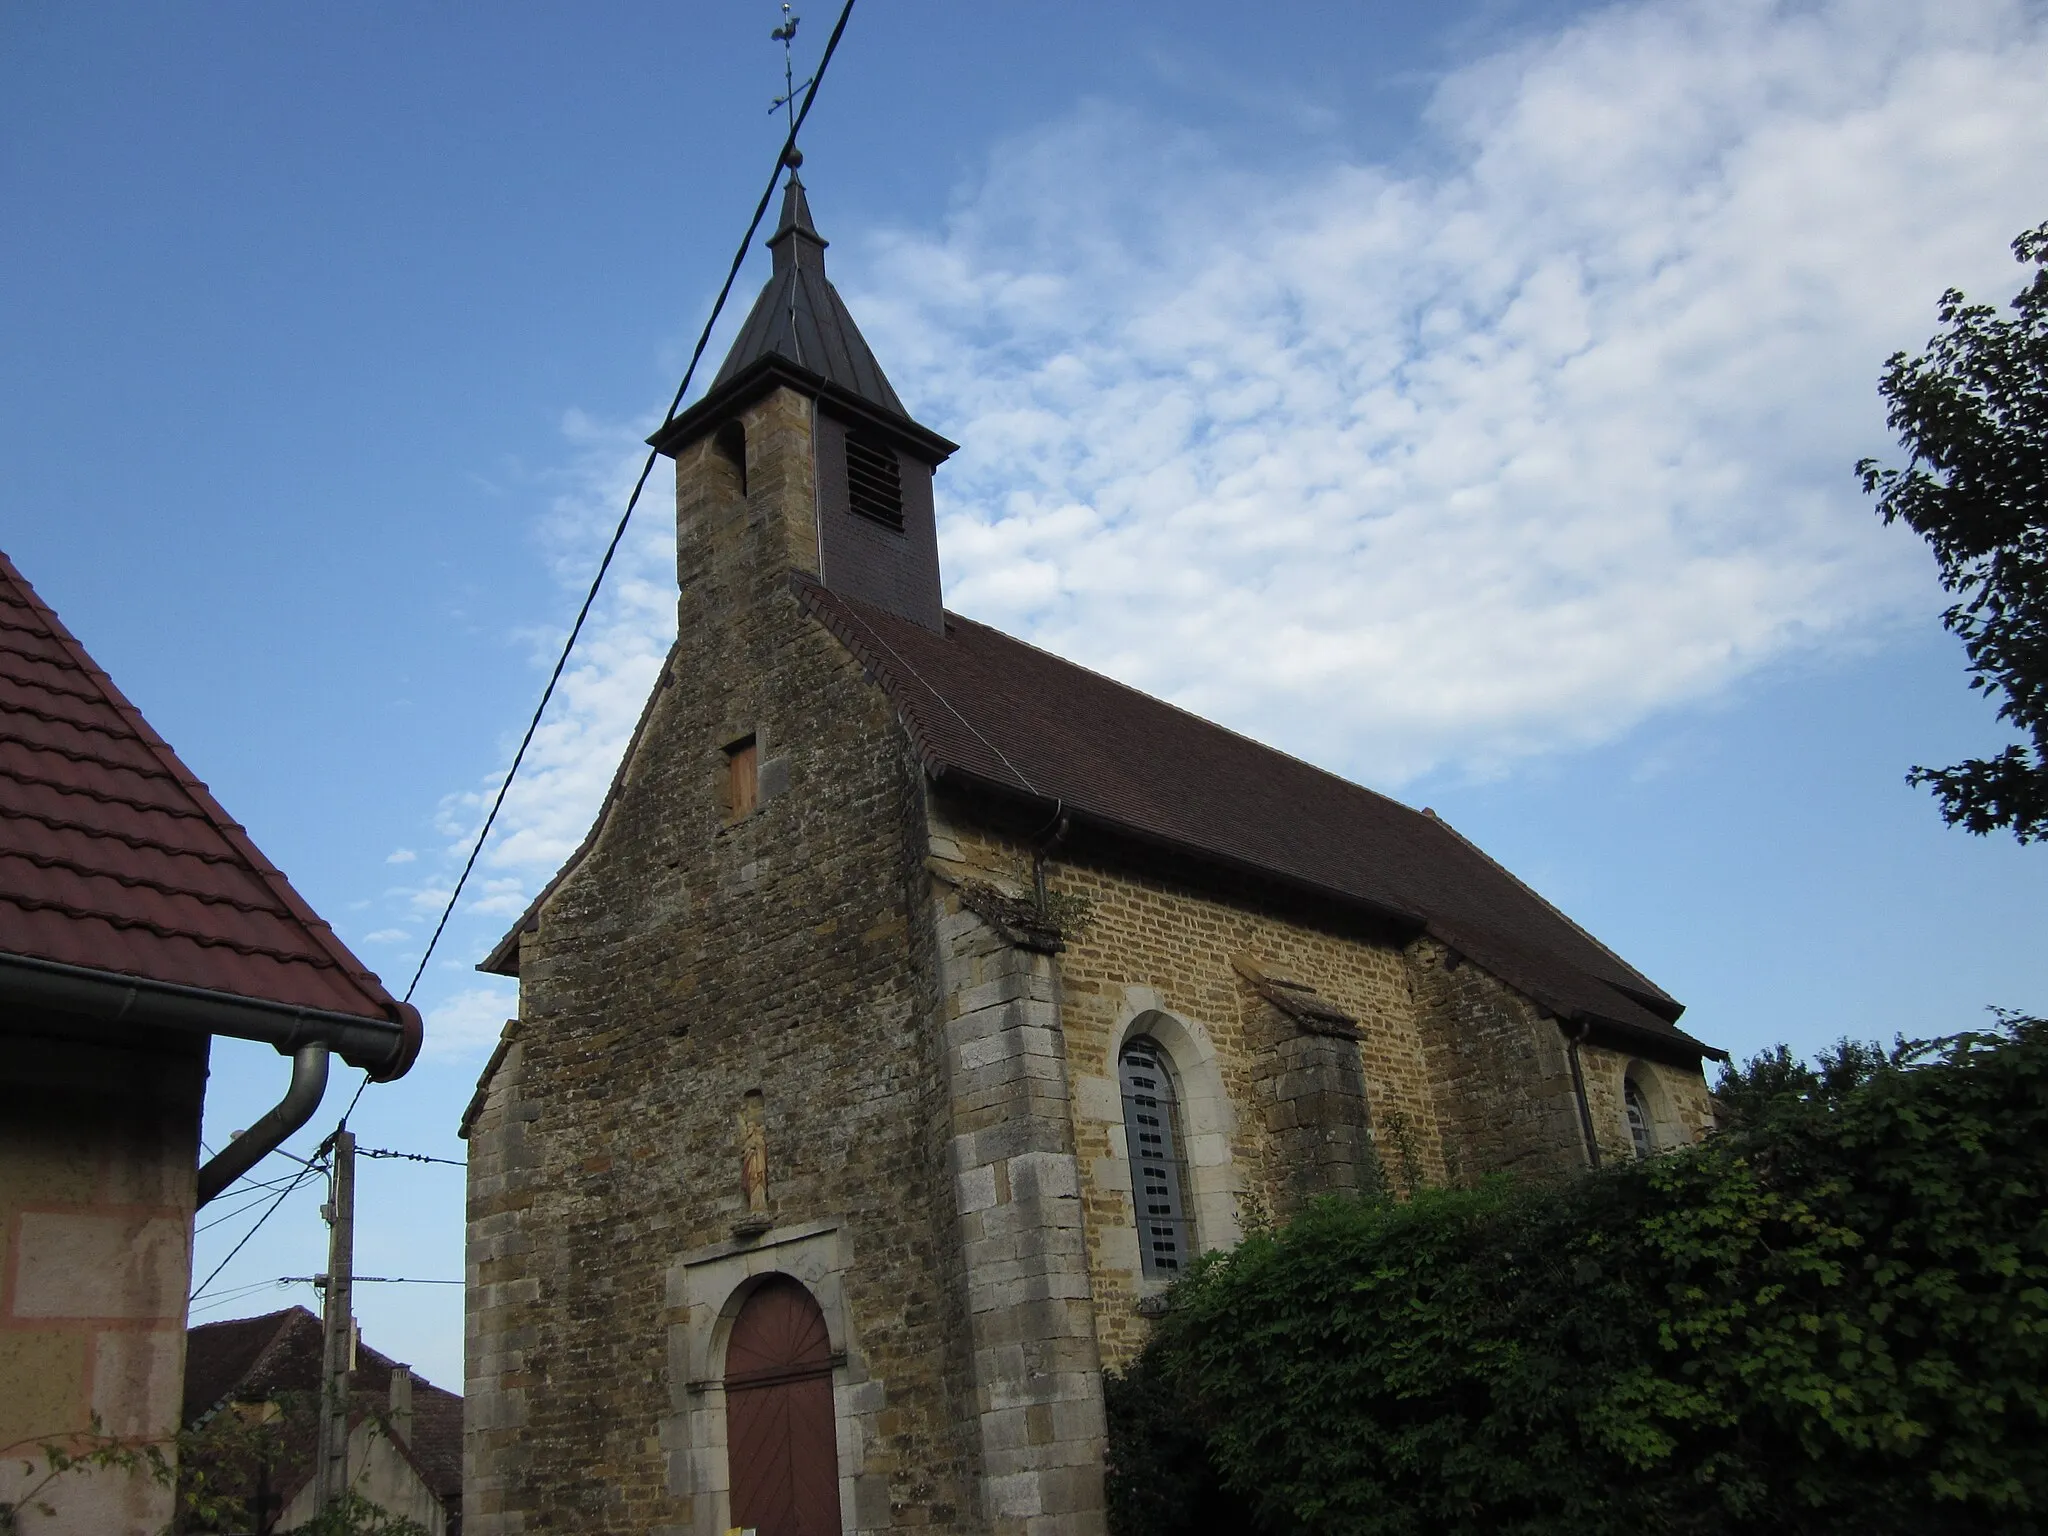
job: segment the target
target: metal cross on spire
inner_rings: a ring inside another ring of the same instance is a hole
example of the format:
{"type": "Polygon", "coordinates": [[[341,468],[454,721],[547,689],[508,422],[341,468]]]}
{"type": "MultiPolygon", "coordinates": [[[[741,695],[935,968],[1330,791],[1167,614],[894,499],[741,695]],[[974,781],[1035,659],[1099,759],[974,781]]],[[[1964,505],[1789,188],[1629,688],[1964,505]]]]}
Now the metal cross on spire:
{"type": "Polygon", "coordinates": [[[781,6],[784,21],[771,32],[771,38],[783,44],[785,59],[785,92],[772,103],[770,111],[781,110],[786,111],[789,127],[784,160],[793,172],[802,162],[802,155],[795,145],[796,122],[795,113],[795,99],[798,93],[811,85],[812,80],[808,79],[800,84],[794,82],[792,45],[801,18],[792,13],[791,5],[786,0],[781,6]]]}

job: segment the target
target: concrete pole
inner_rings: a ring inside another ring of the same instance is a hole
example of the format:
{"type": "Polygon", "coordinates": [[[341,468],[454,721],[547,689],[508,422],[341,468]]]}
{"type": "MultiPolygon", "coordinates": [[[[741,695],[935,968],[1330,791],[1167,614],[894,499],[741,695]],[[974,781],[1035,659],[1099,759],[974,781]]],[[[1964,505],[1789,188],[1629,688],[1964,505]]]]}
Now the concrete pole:
{"type": "Polygon", "coordinates": [[[325,1511],[340,1501],[349,1488],[347,1460],[349,1405],[353,1359],[352,1272],[354,1215],[355,1137],[344,1128],[335,1137],[332,1197],[326,1213],[330,1226],[330,1256],[324,1295],[324,1351],[316,1475],[316,1511],[325,1511]]]}

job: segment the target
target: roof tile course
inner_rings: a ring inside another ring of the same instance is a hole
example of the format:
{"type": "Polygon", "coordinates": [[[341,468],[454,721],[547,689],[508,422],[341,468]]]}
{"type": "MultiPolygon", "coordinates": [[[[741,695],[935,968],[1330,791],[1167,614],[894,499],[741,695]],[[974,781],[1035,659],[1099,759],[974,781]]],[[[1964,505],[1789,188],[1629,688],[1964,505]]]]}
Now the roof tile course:
{"type": "Polygon", "coordinates": [[[0,554],[0,952],[296,1006],[380,1019],[397,1017],[397,1002],[319,918],[96,664],[4,554],[0,554]]]}

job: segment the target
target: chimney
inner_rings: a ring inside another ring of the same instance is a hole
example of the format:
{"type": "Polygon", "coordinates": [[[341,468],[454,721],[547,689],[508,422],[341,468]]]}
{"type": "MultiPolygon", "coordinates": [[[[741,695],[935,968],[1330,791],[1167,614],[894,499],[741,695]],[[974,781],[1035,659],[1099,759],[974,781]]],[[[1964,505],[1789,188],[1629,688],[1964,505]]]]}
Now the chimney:
{"type": "Polygon", "coordinates": [[[388,1407],[390,1429],[395,1438],[409,1447],[413,1439],[413,1376],[409,1366],[404,1364],[394,1364],[390,1377],[388,1407]]]}

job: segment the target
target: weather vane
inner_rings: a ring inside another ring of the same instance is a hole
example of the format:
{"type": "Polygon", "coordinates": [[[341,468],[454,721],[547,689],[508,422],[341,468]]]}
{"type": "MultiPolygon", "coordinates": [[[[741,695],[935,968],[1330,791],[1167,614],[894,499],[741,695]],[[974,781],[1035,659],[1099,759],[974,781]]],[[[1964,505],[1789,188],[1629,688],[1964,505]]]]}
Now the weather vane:
{"type": "Polygon", "coordinates": [[[781,6],[784,21],[770,33],[772,38],[782,43],[785,57],[785,93],[773,102],[769,111],[782,110],[786,111],[789,128],[784,161],[793,170],[802,164],[802,155],[795,145],[796,122],[794,103],[797,93],[811,85],[812,80],[808,79],[800,85],[794,82],[792,45],[800,20],[792,11],[786,0],[781,6]]]}

